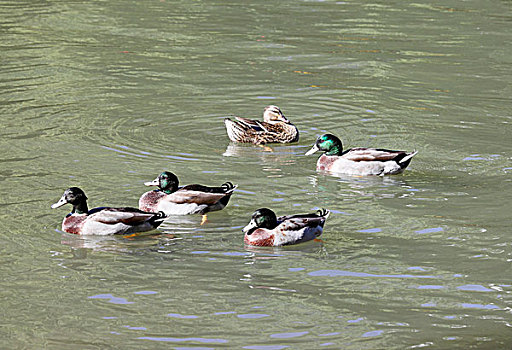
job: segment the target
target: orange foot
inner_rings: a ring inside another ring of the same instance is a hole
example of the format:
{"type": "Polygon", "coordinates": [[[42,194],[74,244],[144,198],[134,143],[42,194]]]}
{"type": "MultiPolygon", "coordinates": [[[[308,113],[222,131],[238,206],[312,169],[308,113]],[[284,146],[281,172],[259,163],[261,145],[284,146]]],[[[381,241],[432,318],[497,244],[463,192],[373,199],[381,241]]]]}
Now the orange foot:
{"type": "Polygon", "coordinates": [[[207,216],[205,213],[203,216],[202,214],[202,219],[200,225],[202,225],[206,223],[207,221],[207,216]]]}
{"type": "Polygon", "coordinates": [[[141,234],[139,233],[133,233],[135,234],[132,234],[121,236],[126,239],[131,239],[141,234]]]}
{"type": "Polygon", "coordinates": [[[258,145],[258,146],[263,148],[265,150],[263,151],[269,152],[273,152],[273,149],[271,147],[263,145],[258,145]]]}

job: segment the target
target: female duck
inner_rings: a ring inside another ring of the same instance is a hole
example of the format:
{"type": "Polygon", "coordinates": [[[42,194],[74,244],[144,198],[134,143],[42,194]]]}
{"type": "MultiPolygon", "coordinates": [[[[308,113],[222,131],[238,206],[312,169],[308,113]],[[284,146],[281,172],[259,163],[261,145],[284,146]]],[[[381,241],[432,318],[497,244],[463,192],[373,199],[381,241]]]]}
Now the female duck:
{"type": "Polygon", "coordinates": [[[219,187],[211,187],[195,184],[179,187],[179,181],[176,175],[170,172],[165,171],[159,175],[156,179],[151,182],[146,182],[145,186],[158,186],[159,189],[144,193],[139,200],[139,209],[147,211],[161,211],[168,215],[206,214],[207,212],[219,210],[223,209],[228,203],[232,194],[237,187],[230,182],[226,182],[219,187]]]}
{"type": "Polygon", "coordinates": [[[409,164],[411,160],[418,152],[394,151],[393,150],[369,148],[354,148],[343,151],[341,139],[331,134],[324,134],[318,138],[313,146],[305,155],[310,155],[318,151],[326,152],[317,160],[317,170],[323,170],[338,173],[352,175],[390,175],[402,173],[409,164]]]}
{"type": "Polygon", "coordinates": [[[299,137],[298,129],[284,116],[279,107],[271,105],[264,108],[263,118],[263,122],[240,117],[235,117],[236,121],[225,117],[225,125],[229,139],[234,142],[259,144],[272,143],[288,143],[298,141],[299,137]]]}
{"type": "Polygon", "coordinates": [[[317,238],[322,234],[325,221],[329,215],[329,211],[325,209],[321,209],[317,213],[276,217],[275,213],[271,210],[266,208],[262,208],[255,211],[249,224],[242,229],[245,234],[244,241],[247,245],[260,246],[279,246],[299,243],[311,240],[317,238]]]}
{"type": "Polygon", "coordinates": [[[69,233],[81,235],[106,235],[135,233],[152,230],[158,227],[166,217],[162,212],[158,213],[145,212],[135,208],[124,207],[122,208],[100,207],[88,210],[87,202],[87,198],[84,192],[78,187],[71,187],[65,191],[59,201],[50,207],[54,209],[62,206],[68,203],[73,206],[72,212],[65,217],[62,223],[62,230],[69,233]]]}

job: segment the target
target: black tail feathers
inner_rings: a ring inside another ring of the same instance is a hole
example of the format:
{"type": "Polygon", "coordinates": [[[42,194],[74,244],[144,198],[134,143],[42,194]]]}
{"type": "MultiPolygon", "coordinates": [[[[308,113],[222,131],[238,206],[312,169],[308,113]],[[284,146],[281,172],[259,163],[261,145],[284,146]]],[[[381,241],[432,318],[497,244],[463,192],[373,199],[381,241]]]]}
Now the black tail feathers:
{"type": "Polygon", "coordinates": [[[412,159],[418,152],[417,150],[414,151],[410,153],[404,153],[398,157],[395,158],[395,160],[399,166],[403,169],[407,168],[407,167],[410,163],[412,159]]]}
{"type": "Polygon", "coordinates": [[[322,208],[317,211],[317,215],[322,217],[327,216],[330,212],[330,211],[324,208],[322,208]]]}
{"type": "Polygon", "coordinates": [[[224,192],[228,192],[234,190],[236,186],[232,184],[234,183],[229,182],[225,182],[225,183],[221,185],[221,189],[222,188],[224,192]]]}
{"type": "Polygon", "coordinates": [[[167,217],[167,215],[162,211],[160,211],[156,213],[155,214],[149,221],[155,228],[159,226],[167,217]]]}

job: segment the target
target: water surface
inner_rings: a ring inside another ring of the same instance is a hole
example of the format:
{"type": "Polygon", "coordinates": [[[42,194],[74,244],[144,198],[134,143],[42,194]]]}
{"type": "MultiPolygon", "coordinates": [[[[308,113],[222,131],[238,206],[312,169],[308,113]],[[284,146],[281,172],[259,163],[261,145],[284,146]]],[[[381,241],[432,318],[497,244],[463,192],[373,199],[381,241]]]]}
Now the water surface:
{"type": "Polygon", "coordinates": [[[297,349],[467,348],[489,349],[508,348],[511,342],[510,225],[511,141],[511,3],[506,1],[392,2],[337,1],[267,1],[259,3],[191,1],[55,1],[0,1],[0,98],[1,124],[0,190],[2,305],[4,314],[1,335],[5,348],[194,348],[297,349]],[[59,231],[66,209],[49,209],[67,187],[80,186],[88,194],[90,206],[136,206],[144,184],[165,169],[175,172],[183,183],[219,184],[228,180],[240,186],[226,210],[210,214],[203,227],[198,216],[171,218],[157,233],[138,237],[79,238],[59,231]],[[302,156],[324,131],[340,135],[346,147],[367,146],[420,151],[403,175],[391,177],[335,177],[315,172],[316,157],[302,156]],[[321,241],[277,249],[245,247],[241,230],[256,208],[271,207],[279,214],[304,213],[323,207],[332,210],[321,241]],[[229,144],[222,118],[233,115],[259,117],[268,104],[277,104],[301,132],[299,143],[263,147],[229,144]]]}

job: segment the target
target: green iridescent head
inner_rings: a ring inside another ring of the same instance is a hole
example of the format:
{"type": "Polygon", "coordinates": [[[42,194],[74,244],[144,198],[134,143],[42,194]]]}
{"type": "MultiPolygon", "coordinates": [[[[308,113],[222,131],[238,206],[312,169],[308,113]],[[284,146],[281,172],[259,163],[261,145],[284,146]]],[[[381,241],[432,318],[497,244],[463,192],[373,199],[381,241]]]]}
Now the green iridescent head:
{"type": "Polygon", "coordinates": [[[318,138],[313,146],[305,155],[310,155],[318,151],[324,152],[326,155],[330,156],[341,155],[343,149],[341,140],[334,135],[330,134],[324,134],[318,138]]]}
{"type": "Polygon", "coordinates": [[[248,235],[252,234],[255,230],[259,228],[274,229],[277,225],[277,218],[274,212],[267,208],[260,208],[253,213],[250,223],[243,229],[243,232],[248,235]]]}
{"type": "Polygon", "coordinates": [[[159,189],[165,193],[168,194],[175,192],[179,186],[179,181],[176,175],[168,171],[164,171],[154,180],[150,182],[145,183],[146,186],[158,186],[159,189]]]}

